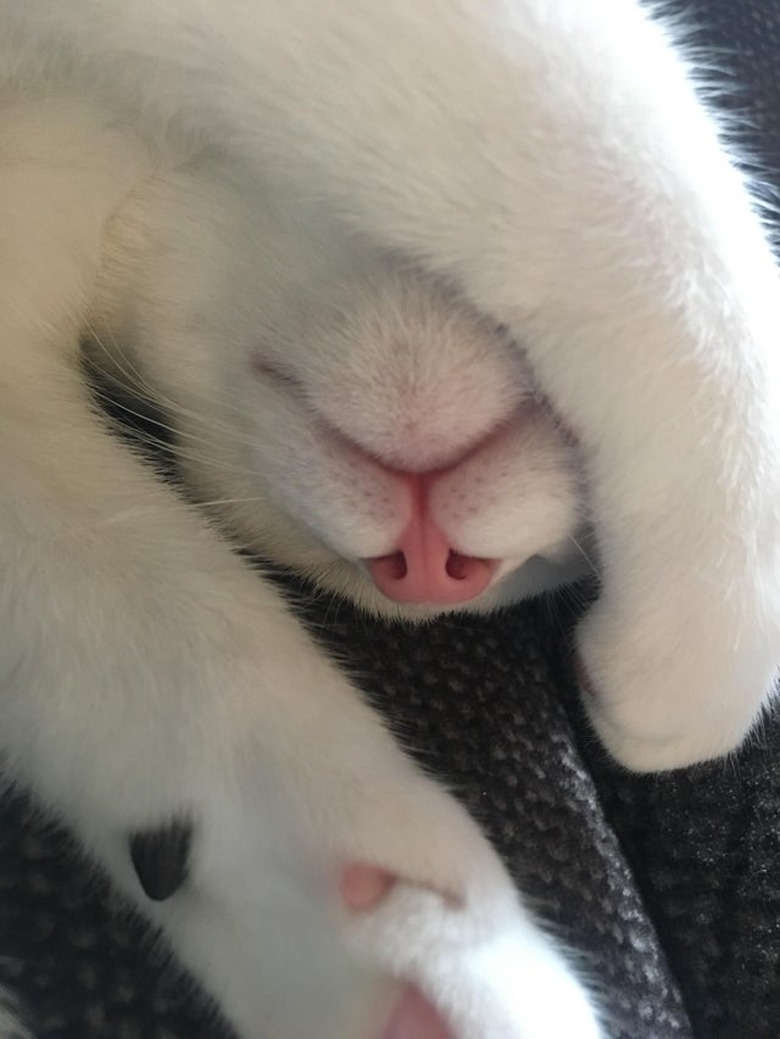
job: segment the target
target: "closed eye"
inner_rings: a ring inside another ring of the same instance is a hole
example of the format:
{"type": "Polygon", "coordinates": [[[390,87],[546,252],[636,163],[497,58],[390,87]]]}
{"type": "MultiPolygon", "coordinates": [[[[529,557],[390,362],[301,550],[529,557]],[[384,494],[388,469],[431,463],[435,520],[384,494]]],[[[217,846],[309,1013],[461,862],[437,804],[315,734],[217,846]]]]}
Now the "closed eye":
{"type": "Polygon", "coordinates": [[[252,356],[250,364],[250,370],[255,377],[298,391],[302,390],[302,385],[290,369],[255,352],[252,356]]]}

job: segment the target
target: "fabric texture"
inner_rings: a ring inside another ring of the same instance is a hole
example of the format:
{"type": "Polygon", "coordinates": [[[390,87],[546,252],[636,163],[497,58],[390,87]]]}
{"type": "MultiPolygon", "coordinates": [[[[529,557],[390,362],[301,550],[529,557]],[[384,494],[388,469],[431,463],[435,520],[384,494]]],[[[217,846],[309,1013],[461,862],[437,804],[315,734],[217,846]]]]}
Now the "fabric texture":
{"type": "MultiPolygon", "coordinates": [[[[727,762],[648,778],[629,775],[609,761],[581,717],[569,668],[570,610],[559,601],[514,608],[491,618],[445,619],[420,629],[370,621],[345,604],[288,583],[306,623],[349,669],[410,751],[447,780],[479,820],[540,914],[582,959],[607,1012],[613,1039],[776,1039],[780,1032],[780,713],[769,719],[748,748],[727,762]]],[[[62,831],[44,819],[23,794],[7,794],[0,812],[0,980],[14,985],[29,1009],[38,1039],[227,1039],[229,1034],[193,987],[88,865],[62,831]]],[[[772,184],[780,185],[780,8],[776,0],[699,0],[677,5],[729,90],[722,103],[739,117],[740,134],[772,184]]]]}

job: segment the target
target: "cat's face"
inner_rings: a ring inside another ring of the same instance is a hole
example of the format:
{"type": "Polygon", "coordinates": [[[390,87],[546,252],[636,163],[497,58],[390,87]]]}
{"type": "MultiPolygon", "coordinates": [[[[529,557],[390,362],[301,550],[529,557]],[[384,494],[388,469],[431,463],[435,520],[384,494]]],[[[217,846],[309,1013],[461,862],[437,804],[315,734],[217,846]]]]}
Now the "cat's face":
{"type": "Polygon", "coordinates": [[[123,304],[111,324],[131,326],[121,337],[135,340],[135,349],[180,430],[181,459],[187,480],[244,542],[270,559],[304,573],[378,612],[418,616],[454,609],[486,609],[570,580],[587,569],[580,545],[583,512],[575,446],[534,393],[519,350],[448,291],[407,267],[374,256],[340,253],[309,229],[303,250],[295,236],[253,213],[253,227],[239,221],[210,233],[202,205],[197,237],[187,243],[185,215],[171,218],[176,244],[155,252],[158,270],[144,257],[148,289],[129,293],[139,302],[130,321],[123,304]]]}
{"type": "Polygon", "coordinates": [[[582,562],[576,548],[580,490],[573,445],[533,394],[516,350],[448,294],[414,275],[384,270],[374,277],[346,283],[304,316],[291,340],[281,350],[278,338],[259,344],[252,354],[241,394],[245,403],[246,463],[266,500],[258,541],[284,563],[314,570],[318,578],[375,609],[416,613],[485,606],[533,592],[569,577],[582,562]]]}

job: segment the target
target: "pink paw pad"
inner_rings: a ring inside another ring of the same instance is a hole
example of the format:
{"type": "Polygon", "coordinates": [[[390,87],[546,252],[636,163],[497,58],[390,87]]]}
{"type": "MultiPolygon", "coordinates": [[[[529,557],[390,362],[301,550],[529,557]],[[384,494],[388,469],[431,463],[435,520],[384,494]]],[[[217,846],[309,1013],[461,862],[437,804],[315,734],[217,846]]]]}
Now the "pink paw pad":
{"type": "MultiPolygon", "coordinates": [[[[395,873],[383,868],[363,863],[354,863],[344,868],[340,876],[338,889],[345,908],[358,912],[375,909],[399,882],[409,882],[395,873]]],[[[433,891],[450,908],[456,910],[462,908],[462,899],[453,892],[434,888],[425,884],[416,884],[420,889],[433,891]]]]}
{"type": "Polygon", "coordinates": [[[452,1032],[437,1012],[415,987],[406,985],[400,1001],[393,1012],[389,1025],[382,1035],[382,1039],[453,1039],[452,1032]]]}
{"type": "Polygon", "coordinates": [[[385,898],[396,884],[398,879],[396,875],[387,870],[365,864],[354,864],[345,868],[341,875],[339,888],[342,899],[347,908],[358,912],[372,910],[385,898]]]}

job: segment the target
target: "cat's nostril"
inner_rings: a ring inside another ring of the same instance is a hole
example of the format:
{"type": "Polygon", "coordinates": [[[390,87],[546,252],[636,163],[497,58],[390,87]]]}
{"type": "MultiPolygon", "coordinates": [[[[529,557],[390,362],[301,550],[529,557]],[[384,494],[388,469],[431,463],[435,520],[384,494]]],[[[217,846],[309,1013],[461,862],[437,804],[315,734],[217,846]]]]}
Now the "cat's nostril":
{"type": "Polygon", "coordinates": [[[401,581],[407,576],[408,568],[406,558],[401,550],[376,561],[382,563],[387,578],[392,581],[401,581]]]}
{"type": "Polygon", "coordinates": [[[472,557],[467,556],[450,549],[446,564],[446,572],[449,577],[457,581],[462,581],[468,579],[474,569],[473,564],[477,561],[472,557]]]}

